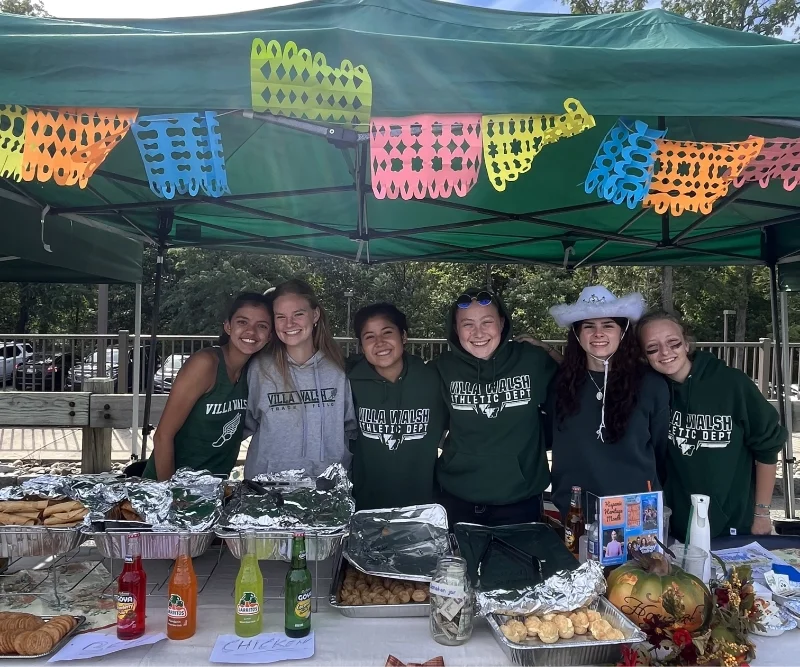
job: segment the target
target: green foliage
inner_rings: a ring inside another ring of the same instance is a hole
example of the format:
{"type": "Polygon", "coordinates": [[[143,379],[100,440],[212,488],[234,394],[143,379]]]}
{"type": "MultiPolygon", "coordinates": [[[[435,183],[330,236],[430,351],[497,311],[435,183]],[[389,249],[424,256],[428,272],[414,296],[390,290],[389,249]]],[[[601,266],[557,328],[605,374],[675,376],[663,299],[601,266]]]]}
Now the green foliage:
{"type": "Polygon", "coordinates": [[[43,16],[49,16],[45,9],[44,3],[40,0],[0,0],[0,11],[6,13],[22,15],[43,16]]]}

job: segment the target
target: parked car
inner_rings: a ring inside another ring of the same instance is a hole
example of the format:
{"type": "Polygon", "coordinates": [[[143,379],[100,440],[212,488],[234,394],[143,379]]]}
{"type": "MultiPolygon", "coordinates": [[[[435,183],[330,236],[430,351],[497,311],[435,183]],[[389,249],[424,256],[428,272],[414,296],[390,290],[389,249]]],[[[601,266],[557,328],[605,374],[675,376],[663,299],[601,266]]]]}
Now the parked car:
{"type": "Polygon", "coordinates": [[[66,379],[65,374],[69,373],[72,366],[72,353],[50,354],[43,354],[37,353],[16,365],[14,376],[14,389],[25,391],[61,391],[66,379]]]}
{"type": "Polygon", "coordinates": [[[13,377],[16,364],[20,363],[29,358],[33,355],[33,349],[32,344],[9,341],[0,344],[0,380],[7,381],[11,381],[13,377]]]}
{"type": "MultiPolygon", "coordinates": [[[[75,365],[68,377],[69,387],[77,392],[82,390],[84,378],[97,377],[99,372],[98,365],[98,352],[96,351],[80,363],[75,365]]],[[[119,357],[119,348],[107,348],[106,353],[106,360],[104,377],[111,377],[114,381],[114,391],[118,393],[119,357]]],[[[129,348],[127,354],[128,371],[127,376],[127,392],[132,392],[133,366],[133,348],[129,348]]],[[[141,368],[146,370],[149,354],[149,345],[141,345],[141,368]]],[[[160,357],[157,353],[155,362],[157,367],[160,362],[160,357]]]]}
{"type": "Polygon", "coordinates": [[[183,364],[188,360],[191,355],[187,354],[173,354],[166,358],[162,366],[156,370],[153,380],[153,393],[169,393],[173,382],[183,364]]]}

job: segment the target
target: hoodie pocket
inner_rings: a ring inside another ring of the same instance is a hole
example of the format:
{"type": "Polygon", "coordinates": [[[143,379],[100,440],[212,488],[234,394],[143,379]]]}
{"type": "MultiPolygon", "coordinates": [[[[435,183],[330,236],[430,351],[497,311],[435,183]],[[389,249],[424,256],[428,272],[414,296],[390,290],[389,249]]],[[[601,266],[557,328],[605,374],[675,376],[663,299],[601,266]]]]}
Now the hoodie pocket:
{"type": "Polygon", "coordinates": [[[516,456],[496,457],[482,456],[460,452],[456,452],[442,461],[439,475],[442,486],[449,492],[462,499],[479,504],[502,505],[522,500],[533,494],[529,482],[525,479],[516,456]]]}

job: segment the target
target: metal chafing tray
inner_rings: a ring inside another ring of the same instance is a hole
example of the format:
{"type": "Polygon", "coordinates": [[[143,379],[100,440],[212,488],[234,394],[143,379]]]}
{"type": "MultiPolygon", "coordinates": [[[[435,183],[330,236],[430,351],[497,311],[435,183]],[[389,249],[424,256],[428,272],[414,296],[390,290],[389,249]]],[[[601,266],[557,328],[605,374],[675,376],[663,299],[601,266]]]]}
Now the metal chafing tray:
{"type": "Polygon", "coordinates": [[[427,617],[430,612],[430,602],[421,603],[411,602],[405,604],[385,605],[346,605],[339,603],[338,594],[344,580],[347,561],[343,558],[341,546],[337,551],[335,560],[329,600],[331,606],[344,616],[354,618],[386,618],[409,617],[427,617]]]}
{"type": "Polygon", "coordinates": [[[24,557],[46,557],[64,554],[76,548],[84,541],[85,537],[78,526],[65,528],[42,526],[0,526],[0,558],[14,559],[24,557]]]}
{"type": "MultiPolygon", "coordinates": [[[[87,538],[93,539],[98,550],[105,558],[124,558],[127,535],[139,531],[140,539],[140,544],[143,560],[174,559],[178,558],[180,532],[111,529],[113,530],[89,532],[85,533],[87,538]]],[[[197,557],[205,553],[215,538],[215,532],[209,531],[189,533],[189,549],[191,557],[197,557]]]]}
{"type": "Polygon", "coordinates": [[[646,635],[605,598],[601,597],[598,601],[591,605],[612,627],[622,632],[625,636],[624,640],[604,641],[594,640],[590,635],[576,636],[568,640],[561,639],[555,644],[546,644],[537,639],[526,640],[522,643],[510,642],[499,628],[509,617],[491,614],[487,618],[491,630],[501,648],[513,664],[529,667],[544,666],[604,665],[618,663],[622,647],[645,641],[646,635]]]}
{"type": "MultiPolygon", "coordinates": [[[[255,539],[257,560],[271,560],[291,562],[292,536],[295,531],[289,530],[248,530],[244,531],[232,530],[218,527],[215,532],[217,536],[224,540],[228,548],[236,559],[241,559],[243,550],[243,535],[252,535],[255,539]]],[[[306,561],[322,561],[332,557],[341,546],[347,534],[346,530],[339,531],[334,533],[316,533],[312,530],[305,528],[306,546],[306,561]]]]}

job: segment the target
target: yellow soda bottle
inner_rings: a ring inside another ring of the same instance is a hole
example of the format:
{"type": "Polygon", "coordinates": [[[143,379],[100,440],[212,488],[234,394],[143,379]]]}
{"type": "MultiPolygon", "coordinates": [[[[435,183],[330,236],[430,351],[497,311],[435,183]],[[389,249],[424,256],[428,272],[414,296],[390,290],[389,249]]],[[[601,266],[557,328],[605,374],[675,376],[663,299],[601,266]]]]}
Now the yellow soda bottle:
{"type": "Polygon", "coordinates": [[[235,632],[238,637],[251,637],[261,633],[263,625],[263,579],[256,551],[255,536],[251,533],[247,533],[241,536],[243,543],[243,550],[240,567],[235,584],[235,632]]]}

